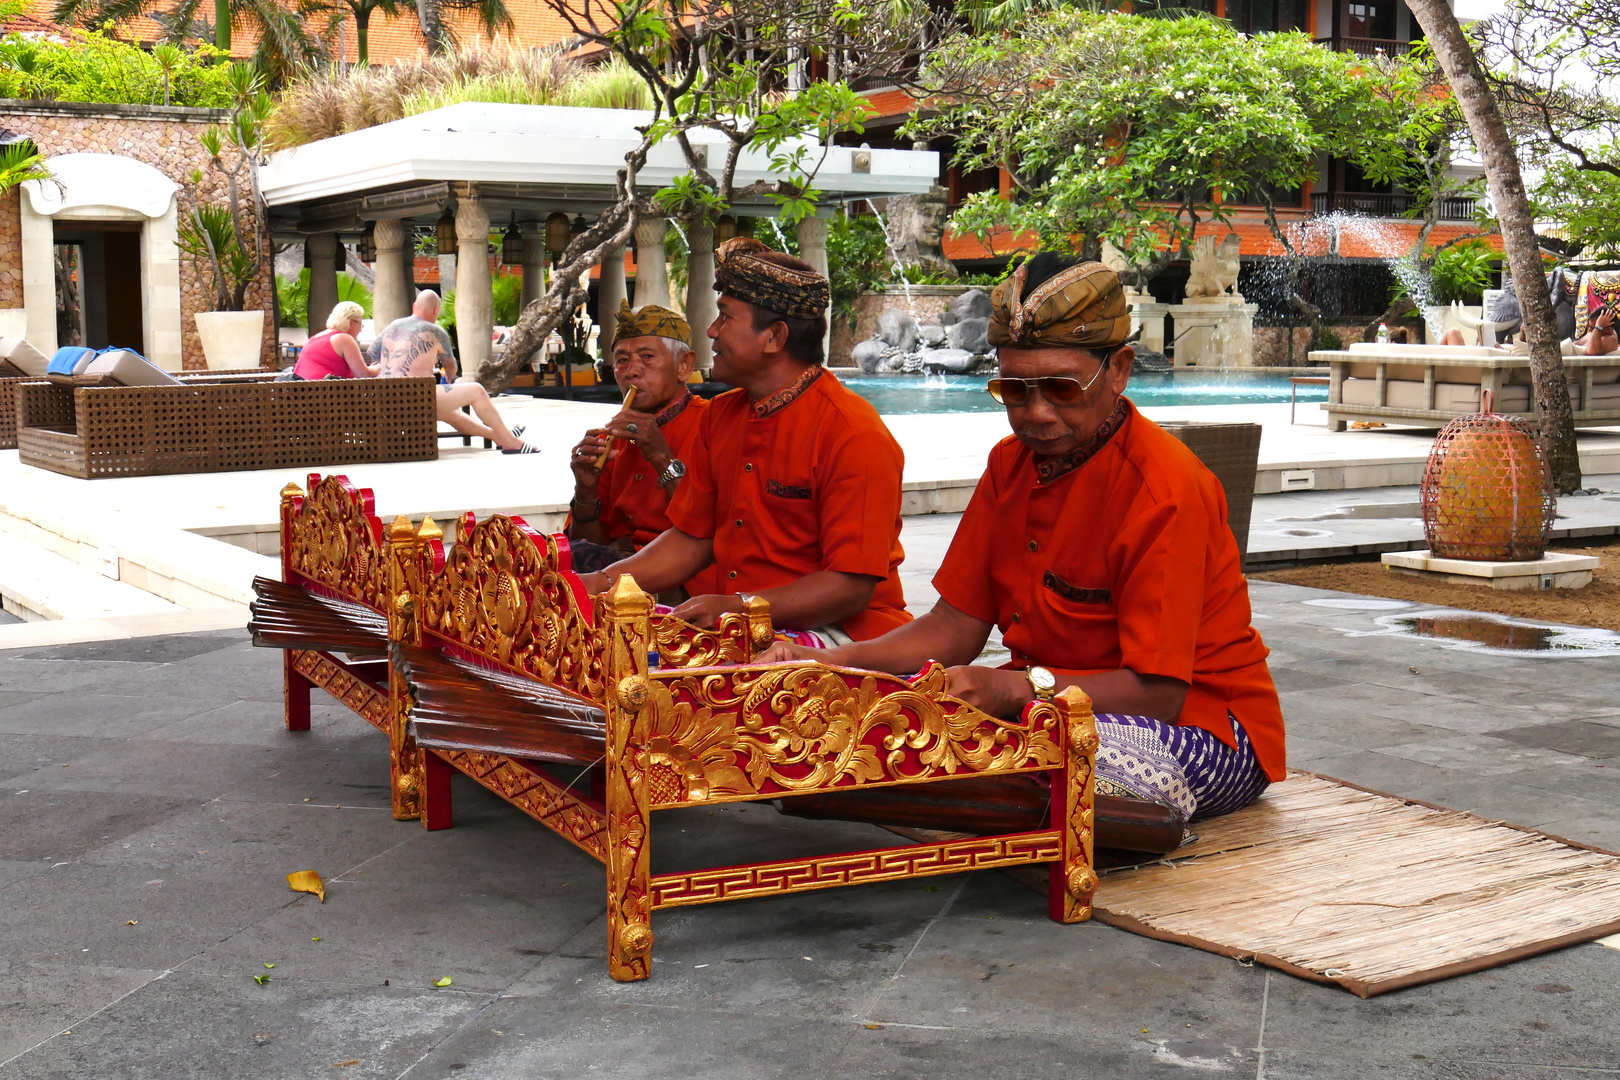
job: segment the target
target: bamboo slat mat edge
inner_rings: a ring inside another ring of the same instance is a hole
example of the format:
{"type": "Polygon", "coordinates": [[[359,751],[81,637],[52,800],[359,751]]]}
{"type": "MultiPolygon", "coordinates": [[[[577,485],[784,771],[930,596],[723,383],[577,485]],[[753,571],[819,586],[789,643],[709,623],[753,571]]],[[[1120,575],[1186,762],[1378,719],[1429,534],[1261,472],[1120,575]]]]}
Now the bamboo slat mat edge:
{"type": "MultiPolygon", "coordinates": [[[[1310,967],[1286,948],[1266,949],[1262,931],[1228,933],[1205,925],[1202,933],[1188,924],[1199,922],[1194,908],[1181,913],[1144,911],[1142,901],[1154,899],[1157,880],[1169,883],[1156,894],[1165,901],[1200,889],[1199,873],[1239,872],[1279,852],[1314,850],[1325,858],[1354,858],[1358,844],[1364,861],[1369,839],[1376,844],[1379,831],[1358,828],[1357,818],[1384,817],[1384,823],[1430,833],[1436,843],[1467,837],[1471,845],[1495,840],[1500,852],[1475,851],[1476,860],[1500,853],[1504,860],[1546,858],[1561,873],[1573,868],[1603,875],[1602,893],[1620,889],[1620,855],[1520,826],[1507,825],[1313,773],[1291,772],[1287,781],[1273,786],[1255,807],[1197,825],[1200,837],[1169,860],[1105,871],[1093,912],[1097,920],[1142,935],[1272,967],[1313,981],[1337,985],[1364,997],[1484,969],[1620,932],[1620,899],[1609,905],[1601,895],[1591,897],[1609,918],[1597,920],[1589,913],[1573,913],[1559,931],[1534,940],[1498,940],[1511,933],[1473,929],[1479,940],[1446,962],[1426,964],[1419,958],[1406,970],[1382,968],[1370,979],[1322,962],[1310,967]],[[1287,816],[1287,804],[1328,809],[1313,829],[1306,815],[1287,816]],[[1135,889],[1114,888],[1114,908],[1109,907],[1110,883],[1135,889]]],[[[1314,907],[1335,906],[1411,909],[1476,891],[1480,909],[1510,890],[1508,882],[1459,890],[1412,904],[1324,900],[1303,905],[1284,926],[1314,907]]],[[[1471,907],[1433,907],[1416,916],[1390,916],[1386,927],[1370,920],[1368,932],[1391,931],[1403,917],[1409,934],[1420,928],[1413,919],[1454,923],[1471,907]]],[[[1405,874],[1401,886],[1419,889],[1422,878],[1405,874]]],[[[1434,852],[1423,855],[1420,847],[1415,861],[1436,863],[1434,852]]],[[[1589,884],[1584,877],[1572,883],[1575,889],[1589,884]]],[[[1431,952],[1440,949],[1429,930],[1431,952]]],[[[1561,887],[1545,873],[1551,888],[1561,887]]]]}

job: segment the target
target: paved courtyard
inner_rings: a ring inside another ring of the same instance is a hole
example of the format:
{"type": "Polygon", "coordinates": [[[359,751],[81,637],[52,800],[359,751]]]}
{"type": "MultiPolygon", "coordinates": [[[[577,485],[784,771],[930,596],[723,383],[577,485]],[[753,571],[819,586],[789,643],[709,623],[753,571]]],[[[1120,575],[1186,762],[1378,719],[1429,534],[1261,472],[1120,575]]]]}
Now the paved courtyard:
{"type": "MultiPolygon", "coordinates": [[[[1209,1072],[1248,1077],[1575,1077],[1620,1073],[1619,953],[1596,943],[1365,1002],[1335,989],[1097,924],[1063,927],[1046,920],[1043,899],[996,872],[679,910],[657,915],[654,978],[620,986],[605,976],[602,869],[472,783],[456,780],[457,827],[436,834],[390,819],[382,736],[319,693],[310,733],[282,730],[278,653],[253,649],[240,630],[12,650],[0,658],[0,1077],[404,1077],[1166,1077],[1209,1072]],[[329,881],[327,903],[287,890],[285,874],[315,868],[329,881]]],[[[1613,658],[1490,655],[1387,634],[1390,603],[1261,582],[1252,590],[1286,708],[1292,765],[1620,849],[1620,667],[1613,658]]],[[[895,838],[868,826],[795,820],[758,805],[660,814],[654,825],[655,871],[888,844],[895,838]]],[[[913,608],[933,602],[924,584],[955,523],[944,516],[907,519],[913,608]]]]}

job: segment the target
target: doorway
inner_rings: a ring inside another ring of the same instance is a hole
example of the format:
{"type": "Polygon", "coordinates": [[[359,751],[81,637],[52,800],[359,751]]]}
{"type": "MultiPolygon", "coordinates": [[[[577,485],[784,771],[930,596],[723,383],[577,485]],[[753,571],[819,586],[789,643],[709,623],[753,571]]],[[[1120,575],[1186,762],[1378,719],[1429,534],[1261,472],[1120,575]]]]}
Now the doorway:
{"type": "Polygon", "coordinates": [[[141,260],[142,224],[138,222],[105,221],[85,222],[58,219],[54,224],[56,252],[59,345],[78,344],[97,349],[119,346],[145,354],[141,260]]]}

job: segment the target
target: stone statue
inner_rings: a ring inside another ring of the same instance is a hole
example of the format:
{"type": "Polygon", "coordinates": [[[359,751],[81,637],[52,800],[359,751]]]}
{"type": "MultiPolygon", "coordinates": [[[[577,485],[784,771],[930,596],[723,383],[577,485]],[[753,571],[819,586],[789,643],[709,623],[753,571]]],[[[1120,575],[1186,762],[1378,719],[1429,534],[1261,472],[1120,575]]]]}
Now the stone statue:
{"type": "Polygon", "coordinates": [[[1214,236],[1207,234],[1196,236],[1190,274],[1185,293],[1188,298],[1225,296],[1229,289],[1235,292],[1240,264],[1238,254],[1241,241],[1237,234],[1230,232],[1218,242],[1214,236]]]}
{"type": "Polygon", "coordinates": [[[925,269],[935,271],[953,281],[960,275],[944,255],[942,248],[944,232],[949,214],[948,193],[944,187],[935,184],[926,194],[891,198],[888,205],[887,232],[890,245],[901,264],[906,267],[920,266],[925,269]]]}

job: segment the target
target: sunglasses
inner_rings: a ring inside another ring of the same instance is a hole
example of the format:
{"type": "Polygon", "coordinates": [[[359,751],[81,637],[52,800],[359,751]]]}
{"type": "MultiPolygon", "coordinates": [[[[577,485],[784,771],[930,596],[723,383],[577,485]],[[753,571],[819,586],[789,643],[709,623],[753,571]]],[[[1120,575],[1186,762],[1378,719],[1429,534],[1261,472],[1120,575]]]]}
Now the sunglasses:
{"type": "Polygon", "coordinates": [[[1109,367],[1112,355],[1111,351],[1103,357],[1098,371],[1085,384],[1072,377],[1048,377],[1029,379],[997,377],[988,381],[987,390],[997,403],[1010,407],[1023,407],[1027,405],[1033,392],[1038,389],[1042,397],[1053,406],[1064,407],[1076,405],[1109,367]]]}

